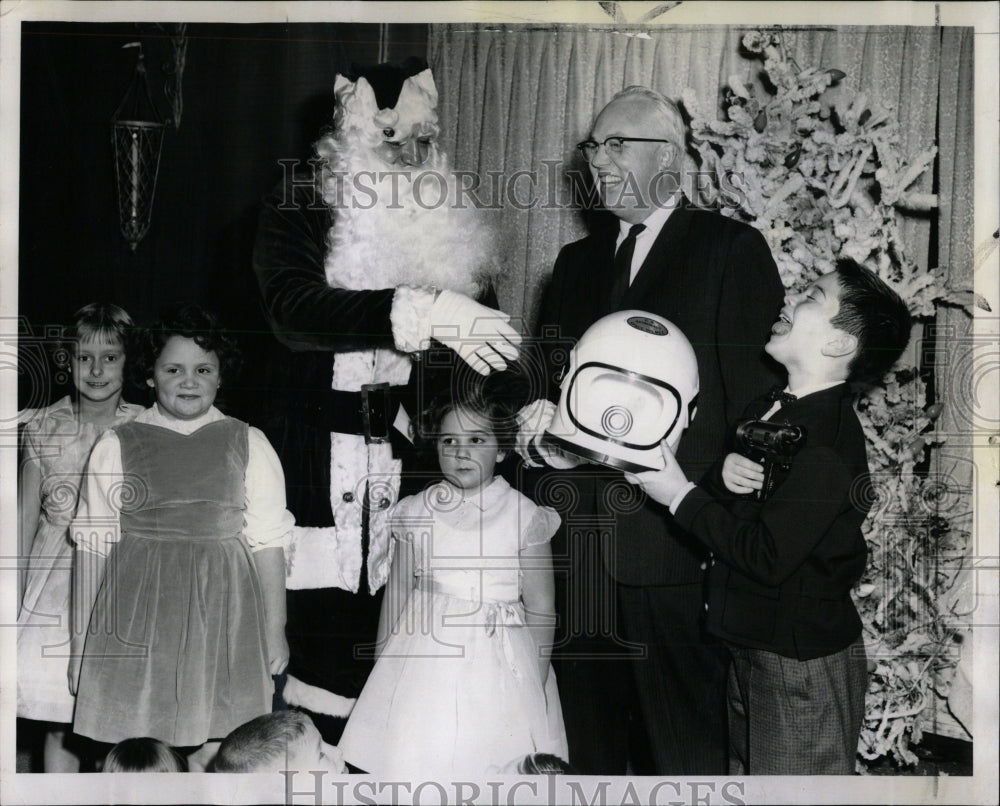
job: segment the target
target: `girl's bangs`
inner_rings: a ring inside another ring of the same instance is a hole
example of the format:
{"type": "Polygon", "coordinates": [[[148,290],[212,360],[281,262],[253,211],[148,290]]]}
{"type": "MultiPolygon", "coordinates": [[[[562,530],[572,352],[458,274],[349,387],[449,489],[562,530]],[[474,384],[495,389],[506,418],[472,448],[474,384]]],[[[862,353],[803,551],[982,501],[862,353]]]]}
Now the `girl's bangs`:
{"type": "Polygon", "coordinates": [[[116,345],[124,348],[124,341],[120,333],[114,329],[85,325],[78,328],[75,338],[76,343],[93,342],[103,345],[116,345]]]}

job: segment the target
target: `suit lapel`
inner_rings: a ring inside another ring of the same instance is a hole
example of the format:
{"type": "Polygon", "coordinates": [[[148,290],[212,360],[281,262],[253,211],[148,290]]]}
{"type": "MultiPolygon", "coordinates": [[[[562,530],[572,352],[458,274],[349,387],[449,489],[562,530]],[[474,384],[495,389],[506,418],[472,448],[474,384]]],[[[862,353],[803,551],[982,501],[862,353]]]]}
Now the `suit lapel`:
{"type": "Polygon", "coordinates": [[[682,249],[691,221],[691,212],[685,201],[672,212],[658,235],[632,283],[624,296],[619,309],[643,308],[642,301],[647,296],[651,286],[655,284],[662,286],[671,276],[671,266],[682,249]]]}

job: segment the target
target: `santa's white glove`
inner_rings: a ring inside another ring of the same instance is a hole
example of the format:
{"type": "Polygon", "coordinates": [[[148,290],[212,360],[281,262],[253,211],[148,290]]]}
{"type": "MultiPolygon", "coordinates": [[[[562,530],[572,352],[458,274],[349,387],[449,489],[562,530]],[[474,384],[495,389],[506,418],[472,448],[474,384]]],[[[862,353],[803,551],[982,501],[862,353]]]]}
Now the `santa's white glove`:
{"type": "Polygon", "coordinates": [[[488,375],[491,371],[505,369],[508,361],[514,361],[518,356],[521,337],[509,324],[510,316],[500,311],[489,308],[476,302],[467,296],[447,290],[442,290],[431,307],[428,316],[429,328],[426,334],[453,350],[473,369],[483,375],[488,375]]]}
{"type": "Polygon", "coordinates": [[[396,287],[391,310],[391,323],[395,347],[398,351],[415,354],[427,349],[432,337],[456,351],[462,359],[478,372],[486,376],[494,369],[501,370],[518,355],[521,337],[509,324],[509,316],[502,312],[486,307],[459,293],[403,285],[396,287]]]}
{"type": "Polygon", "coordinates": [[[550,400],[538,399],[524,407],[517,413],[518,431],[515,440],[515,450],[527,467],[540,467],[547,465],[557,469],[569,469],[582,464],[584,460],[564,452],[544,441],[544,434],[556,414],[557,408],[550,400]]]}

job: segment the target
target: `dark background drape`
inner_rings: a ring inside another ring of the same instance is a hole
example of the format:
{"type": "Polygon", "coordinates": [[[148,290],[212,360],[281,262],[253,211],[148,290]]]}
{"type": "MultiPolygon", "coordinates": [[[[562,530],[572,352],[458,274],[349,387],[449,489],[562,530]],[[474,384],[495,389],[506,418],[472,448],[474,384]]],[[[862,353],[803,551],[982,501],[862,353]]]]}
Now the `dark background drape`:
{"type": "MultiPolygon", "coordinates": [[[[68,390],[54,383],[40,344],[49,325],[64,323],[79,306],[96,300],[119,303],[140,323],[151,321],[166,303],[188,299],[217,311],[226,326],[240,332],[249,359],[242,375],[252,388],[254,340],[270,336],[260,310],[250,265],[259,201],[282,177],[281,159],[308,159],[312,142],[332,117],[334,76],[352,64],[427,55],[426,24],[189,24],[182,85],[183,115],[175,130],[163,85],[172,79],[174,25],[147,23],[92,24],[35,22],[21,26],[21,151],[18,298],[23,340],[18,407],[44,405],[68,390]],[[132,78],[137,51],[121,47],[132,40],[142,42],[152,98],[167,123],[149,232],[133,253],[119,231],[110,122],[132,78]]],[[[227,410],[243,415],[252,401],[234,396],[227,410]]]]}

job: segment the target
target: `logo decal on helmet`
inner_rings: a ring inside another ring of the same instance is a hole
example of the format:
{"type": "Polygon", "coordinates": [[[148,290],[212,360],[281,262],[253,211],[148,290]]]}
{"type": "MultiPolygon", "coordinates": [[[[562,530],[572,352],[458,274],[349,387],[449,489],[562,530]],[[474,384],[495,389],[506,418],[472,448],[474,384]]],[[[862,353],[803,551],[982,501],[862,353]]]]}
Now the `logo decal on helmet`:
{"type": "Polygon", "coordinates": [[[647,316],[631,316],[626,320],[628,325],[632,327],[650,334],[660,336],[665,336],[669,334],[669,330],[662,322],[652,319],[647,316]]]}

